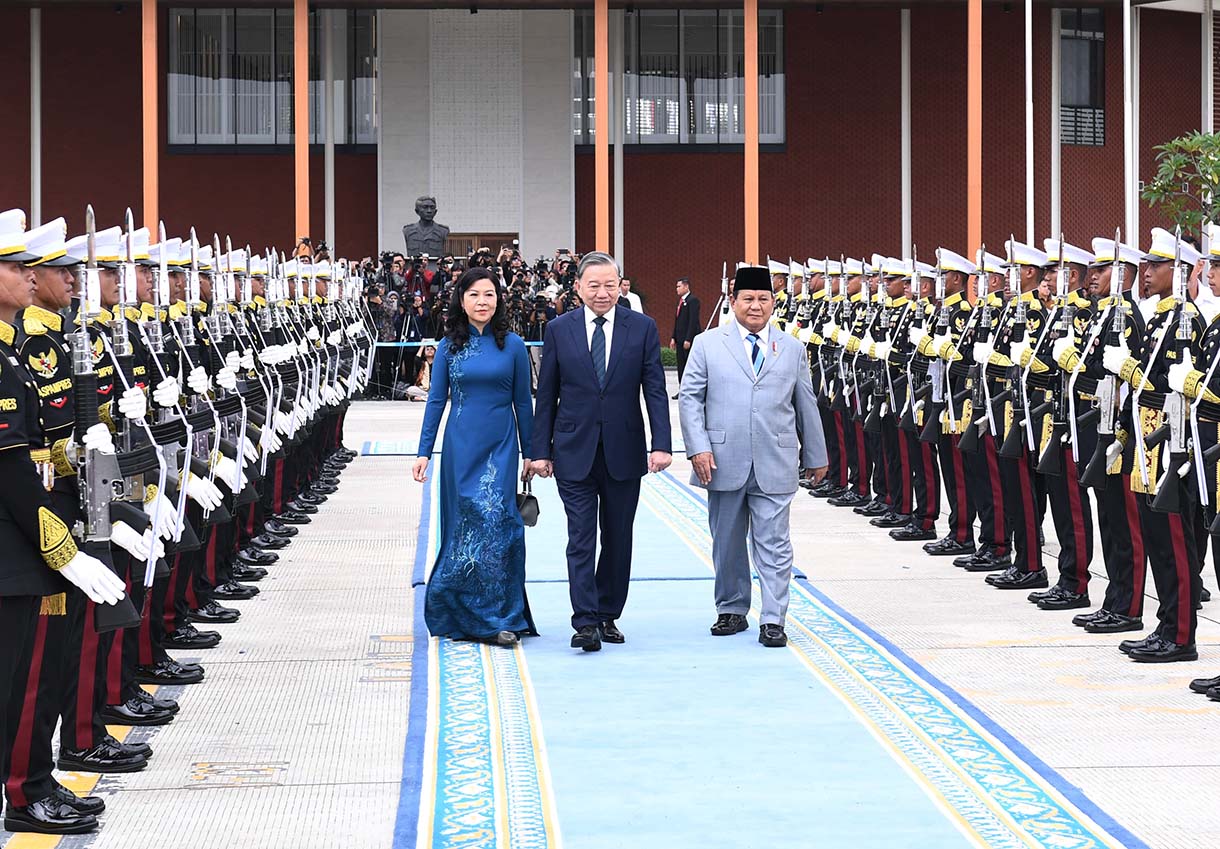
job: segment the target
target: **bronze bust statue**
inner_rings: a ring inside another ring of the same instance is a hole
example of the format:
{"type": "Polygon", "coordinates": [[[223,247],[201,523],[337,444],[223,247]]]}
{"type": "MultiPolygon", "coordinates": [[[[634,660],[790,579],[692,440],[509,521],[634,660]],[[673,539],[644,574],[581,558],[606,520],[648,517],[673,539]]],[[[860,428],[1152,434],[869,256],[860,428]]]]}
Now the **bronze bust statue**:
{"type": "Polygon", "coordinates": [[[437,211],[436,198],[428,196],[417,198],[415,210],[420,219],[417,223],[404,226],[403,231],[407,256],[426,254],[433,258],[443,256],[445,252],[445,245],[450,231],[448,227],[434,221],[437,211]]]}

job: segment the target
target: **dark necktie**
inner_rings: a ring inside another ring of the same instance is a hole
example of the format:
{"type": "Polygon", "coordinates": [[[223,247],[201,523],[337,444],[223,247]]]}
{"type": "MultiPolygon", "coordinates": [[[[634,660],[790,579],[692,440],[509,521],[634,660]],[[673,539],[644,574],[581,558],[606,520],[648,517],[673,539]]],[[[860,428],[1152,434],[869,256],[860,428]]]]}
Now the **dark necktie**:
{"type": "Polygon", "coordinates": [[[604,388],[606,373],[606,342],[604,328],[607,319],[603,316],[594,317],[595,328],[593,332],[590,350],[596,376],[600,387],[604,388]]]}
{"type": "Polygon", "coordinates": [[[746,335],[746,340],[750,342],[752,346],[752,352],[751,359],[754,372],[756,376],[760,373],[763,363],[763,353],[759,346],[760,338],[757,334],[751,333],[746,335]]]}

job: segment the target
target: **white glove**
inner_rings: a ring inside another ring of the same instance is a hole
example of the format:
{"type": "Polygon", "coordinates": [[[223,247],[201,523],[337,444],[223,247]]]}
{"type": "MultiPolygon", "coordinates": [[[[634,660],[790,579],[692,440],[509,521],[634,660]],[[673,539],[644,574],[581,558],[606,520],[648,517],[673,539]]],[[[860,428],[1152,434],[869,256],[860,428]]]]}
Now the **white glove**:
{"type": "Polygon", "coordinates": [[[307,331],[306,336],[310,341],[317,342],[320,340],[320,332],[316,326],[310,326],[307,331]]]}
{"type": "Polygon", "coordinates": [[[153,393],[153,399],[156,404],[161,407],[172,407],[178,403],[180,395],[180,388],[177,379],[173,377],[168,377],[159,383],[153,393]]]}
{"type": "Polygon", "coordinates": [[[1174,391],[1180,393],[1184,393],[1186,380],[1193,368],[1193,363],[1188,354],[1182,361],[1173,365],[1168,369],[1167,378],[1170,388],[1174,391]]]}
{"type": "Polygon", "coordinates": [[[1131,353],[1125,344],[1121,344],[1117,346],[1107,346],[1103,352],[1103,367],[1108,371],[1116,375],[1119,374],[1124,363],[1131,353]]]}
{"type": "Polygon", "coordinates": [[[112,437],[107,426],[101,422],[88,428],[82,438],[83,447],[88,451],[96,451],[100,453],[109,455],[115,453],[115,448],[112,437]]]}
{"type": "Polygon", "coordinates": [[[265,429],[264,433],[270,432],[270,436],[267,438],[265,450],[270,453],[273,453],[279,450],[282,446],[282,442],[274,430],[270,429],[265,429]]]}
{"type": "Polygon", "coordinates": [[[357,322],[354,322],[346,327],[345,332],[349,339],[356,339],[362,332],[363,328],[361,324],[357,322]]]}
{"type": "Polygon", "coordinates": [[[214,467],[216,480],[223,482],[225,486],[235,492],[241,488],[242,481],[238,476],[238,470],[235,462],[227,457],[221,456],[216,462],[214,467]],[[237,481],[235,490],[235,481],[237,481]]]}
{"type": "Polygon", "coordinates": [[[187,379],[187,384],[191,391],[197,394],[206,394],[210,388],[211,382],[202,366],[195,366],[191,371],[187,379]]]}
{"type": "Polygon", "coordinates": [[[236,351],[230,351],[226,356],[224,362],[225,366],[235,372],[241,367],[241,355],[236,351]]]}
{"type": "Polygon", "coordinates": [[[929,335],[927,331],[920,327],[911,327],[908,332],[908,338],[910,343],[913,347],[917,348],[925,338],[929,335]]]}
{"type": "Polygon", "coordinates": [[[150,552],[149,547],[152,538],[140,533],[124,522],[112,522],[111,529],[111,542],[128,552],[138,561],[148,561],[150,552]]]}
{"type": "Polygon", "coordinates": [[[329,333],[327,341],[330,346],[338,347],[341,343],[344,334],[340,330],[336,330],[329,333]]]}
{"type": "Polygon", "coordinates": [[[947,334],[933,336],[932,344],[935,351],[939,354],[944,345],[951,343],[951,337],[947,334]]]}
{"type": "MultiPolygon", "coordinates": [[[[247,436],[243,436],[243,455],[248,462],[252,463],[258,460],[259,455],[257,446],[247,436]]],[[[260,442],[262,441],[260,437],[260,442]]]]}
{"type": "Polygon", "coordinates": [[[226,365],[218,371],[216,378],[216,383],[223,388],[229,391],[235,391],[237,386],[237,379],[235,370],[226,365]]]}
{"type": "Polygon", "coordinates": [[[1008,353],[1008,359],[1012,361],[1014,365],[1020,365],[1022,357],[1024,357],[1027,350],[1030,350],[1030,339],[1027,337],[1022,337],[1020,342],[1015,342],[1009,346],[1008,353]]]}
{"type": "Polygon", "coordinates": [[[251,349],[247,349],[241,356],[240,361],[240,368],[244,371],[248,372],[254,370],[255,366],[254,357],[253,353],[251,349]]]}
{"type": "Polygon", "coordinates": [[[213,510],[222,504],[222,495],[215,485],[205,478],[198,477],[192,474],[188,477],[187,490],[187,496],[206,510],[213,510]]]}
{"type": "Polygon", "coordinates": [[[101,561],[79,550],[78,553],[59,571],[65,578],[83,591],[93,601],[98,604],[115,604],[125,596],[125,583],[101,561]]]}
{"type": "Polygon", "coordinates": [[[177,529],[177,507],[164,495],[158,492],[153,500],[144,505],[144,511],[150,518],[154,515],[154,511],[159,511],[157,515],[157,531],[159,536],[164,539],[171,539],[175,536],[177,529]]]}
{"type": "Polygon", "coordinates": [[[1113,464],[1121,454],[1123,450],[1123,444],[1116,439],[1107,449],[1106,454],[1106,463],[1107,467],[1113,464]]]}
{"type": "Polygon", "coordinates": [[[1070,347],[1072,347],[1073,341],[1070,337],[1064,337],[1054,341],[1052,348],[1052,357],[1057,364],[1065,351],[1070,347]]]}
{"type": "Polygon", "coordinates": [[[827,321],[823,326],[821,336],[826,340],[830,340],[832,336],[836,334],[840,329],[837,324],[832,321],[827,321]]]}
{"type": "Polygon", "coordinates": [[[892,344],[888,341],[881,341],[876,343],[874,350],[875,358],[881,361],[887,360],[890,352],[892,349],[892,344]]]}
{"type": "Polygon", "coordinates": [[[133,387],[123,392],[118,401],[118,409],[125,418],[133,420],[144,418],[147,412],[147,399],[142,389],[138,387],[133,387]]]}
{"type": "Polygon", "coordinates": [[[286,415],[277,410],[274,419],[274,429],[286,436],[290,436],[292,413],[286,415]]]}
{"type": "Polygon", "coordinates": [[[307,353],[308,348],[307,347],[306,342],[303,338],[297,345],[297,350],[300,355],[303,356],[307,353]]]}
{"type": "Polygon", "coordinates": [[[992,345],[987,342],[977,342],[973,344],[972,353],[972,357],[975,363],[985,365],[989,360],[994,350],[992,345]]]}
{"type": "Polygon", "coordinates": [[[263,349],[258,356],[259,360],[266,365],[272,366],[281,361],[280,357],[281,349],[279,345],[271,345],[263,349]]]}

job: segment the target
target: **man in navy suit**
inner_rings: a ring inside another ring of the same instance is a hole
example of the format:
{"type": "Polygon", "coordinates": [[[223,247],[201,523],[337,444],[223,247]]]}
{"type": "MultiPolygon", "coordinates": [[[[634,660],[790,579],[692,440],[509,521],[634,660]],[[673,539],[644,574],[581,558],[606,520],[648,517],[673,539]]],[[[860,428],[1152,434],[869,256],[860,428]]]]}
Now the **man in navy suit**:
{"type": "Polygon", "coordinates": [[[621,616],[628,592],[634,520],[643,474],[662,471],[672,463],[670,421],[657,327],[651,317],[619,307],[619,271],[616,261],[604,252],[589,253],[579,263],[576,286],[585,306],[565,313],[547,325],[537,387],[531,469],[543,478],[554,475],[567,514],[569,539],[566,551],[573,616],[572,647],[596,652],[603,642],[626,642],[615,621],[621,616]],[[646,444],[640,401],[642,392],[651,434],[651,452],[646,444]],[[602,533],[600,558],[595,561],[598,524],[602,533]]]}

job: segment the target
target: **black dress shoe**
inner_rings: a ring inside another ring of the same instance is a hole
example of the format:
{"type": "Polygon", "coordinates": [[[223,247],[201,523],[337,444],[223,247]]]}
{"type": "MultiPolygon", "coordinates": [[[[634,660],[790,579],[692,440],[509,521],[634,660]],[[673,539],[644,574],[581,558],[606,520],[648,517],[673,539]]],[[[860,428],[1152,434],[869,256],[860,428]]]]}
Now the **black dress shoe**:
{"type": "Polygon", "coordinates": [[[285,537],[295,537],[300,533],[299,528],[293,526],[282,522],[276,518],[272,518],[264,523],[265,533],[270,533],[285,537]]]}
{"type": "Polygon", "coordinates": [[[289,540],[286,538],[268,533],[263,533],[249,541],[249,545],[260,550],[278,550],[288,546],[289,540]]]}
{"type": "Polygon", "coordinates": [[[1209,678],[1201,678],[1192,680],[1189,685],[1190,690],[1199,694],[1206,694],[1210,690],[1220,686],[1220,676],[1209,678]]]}
{"type": "Polygon", "coordinates": [[[577,629],[571,640],[570,644],[572,648],[579,648],[587,652],[595,652],[601,650],[601,636],[599,627],[596,625],[588,625],[577,629]]]}
{"type": "MultiPolygon", "coordinates": [[[[165,725],[174,719],[174,713],[167,710],[160,710],[153,705],[136,698],[132,698],[120,705],[107,705],[101,708],[99,715],[105,724],[133,726],[156,726],[165,725]]],[[[61,767],[63,762],[61,753],[61,767]]]]}
{"type": "Polygon", "coordinates": [[[1134,640],[1125,640],[1121,641],[1118,647],[1119,651],[1125,654],[1129,654],[1133,650],[1137,648],[1144,648],[1159,638],[1155,631],[1142,639],[1134,640]]]}
{"type": "Polygon", "coordinates": [[[1209,700],[1220,702],[1220,687],[1215,687],[1209,690],[1208,690],[1206,694],[1209,700]]]}
{"type": "Polygon", "coordinates": [[[163,641],[166,648],[185,649],[209,649],[218,645],[221,640],[221,635],[216,632],[201,632],[197,630],[190,623],[186,623],[174,631],[166,634],[163,641]]]}
{"type": "Polygon", "coordinates": [[[235,558],[239,562],[252,567],[264,567],[272,565],[279,560],[279,555],[272,551],[266,551],[253,547],[248,547],[240,550],[235,558]]]}
{"type": "Polygon", "coordinates": [[[897,513],[892,511],[870,520],[870,525],[880,528],[901,528],[910,524],[911,519],[910,515],[897,513]]]}
{"type": "Polygon", "coordinates": [[[763,645],[767,647],[782,647],[787,645],[788,640],[783,626],[772,623],[760,625],[758,641],[763,645]]]}
{"type": "Polygon", "coordinates": [[[863,516],[865,510],[876,507],[879,503],[884,507],[884,501],[878,496],[874,496],[874,497],[862,505],[858,505],[853,508],[853,512],[863,516]]]}
{"type": "Polygon", "coordinates": [[[181,665],[172,660],[165,660],[152,666],[137,666],[135,672],[136,683],[147,684],[176,685],[184,685],[200,683],[204,678],[204,674],[201,668],[192,669],[181,665]]]}
{"type": "Polygon", "coordinates": [[[91,749],[83,751],[60,750],[58,761],[58,769],[107,774],[132,772],[144,769],[148,763],[148,758],[139,755],[125,754],[119,749],[111,745],[104,739],[91,749]]]}
{"type": "Polygon", "coordinates": [[[135,695],[135,699],[143,703],[151,705],[155,710],[167,712],[171,714],[177,714],[180,709],[179,705],[174,699],[159,697],[149,693],[142,688],[138,688],[135,695]]]}
{"type": "Polygon", "coordinates": [[[318,513],[318,506],[309,502],[298,499],[286,505],[286,509],[295,513],[307,515],[313,515],[318,513]]]}
{"type": "Polygon", "coordinates": [[[320,493],[326,495],[334,494],[338,488],[336,485],[327,483],[315,483],[310,485],[310,492],[315,493],[320,493]]]}
{"type": "Polygon", "coordinates": [[[1201,594],[1200,598],[1201,602],[1209,602],[1211,599],[1211,594],[1209,589],[1205,587],[1201,587],[1201,594]]]}
{"type": "Polygon", "coordinates": [[[975,550],[974,542],[958,542],[951,535],[923,546],[924,551],[932,556],[955,556],[972,554],[975,550]]]}
{"type": "Polygon", "coordinates": [[[259,594],[259,590],[257,587],[247,586],[237,583],[235,579],[216,586],[213,591],[213,597],[224,600],[247,600],[259,594]]]}
{"type": "Polygon", "coordinates": [[[975,554],[963,568],[969,572],[993,572],[1007,570],[1013,566],[1009,555],[998,556],[992,550],[975,554]]]}
{"type": "Polygon", "coordinates": [[[74,809],[79,813],[89,815],[99,815],[105,811],[105,802],[101,797],[93,796],[78,796],[56,781],[53,793],[62,803],[74,809]]]}
{"type": "Polygon", "coordinates": [[[315,506],[319,506],[327,501],[327,496],[319,494],[313,494],[308,491],[304,491],[296,496],[289,504],[290,508],[294,504],[300,503],[315,506]]]}
{"type": "Polygon", "coordinates": [[[1198,653],[1195,644],[1178,644],[1164,639],[1157,634],[1155,640],[1140,648],[1133,648],[1127,655],[1136,662],[1149,663],[1161,663],[1185,661],[1194,661],[1198,659],[1198,653]]]}
{"type": "Polygon", "coordinates": [[[732,614],[719,614],[716,621],[710,629],[710,633],[714,636],[724,636],[731,635],[745,631],[749,627],[746,615],[732,614]]]}
{"type": "Polygon", "coordinates": [[[932,540],[936,539],[934,530],[924,530],[915,525],[907,525],[906,527],[895,529],[890,531],[889,535],[893,540],[906,542],[917,541],[932,540]]]}
{"type": "Polygon", "coordinates": [[[1110,616],[1110,612],[1103,608],[1088,613],[1075,615],[1071,620],[1073,625],[1084,628],[1083,627],[1091,622],[1102,620],[1110,616]]]}
{"type": "Polygon", "coordinates": [[[102,738],[106,742],[113,748],[126,755],[143,757],[147,759],[152,757],[153,752],[151,746],[146,743],[129,743],[121,742],[112,736],[108,734],[102,738]]]}
{"type": "Polygon", "coordinates": [[[1021,590],[1048,587],[1048,580],[1045,569],[1034,572],[1020,572],[1014,568],[998,576],[989,576],[988,581],[995,589],[1008,590],[1021,590]]]}
{"type": "Polygon", "coordinates": [[[247,565],[239,560],[235,560],[234,564],[229,568],[234,581],[259,582],[269,574],[266,569],[260,567],[247,565]]]}
{"type": "Polygon", "coordinates": [[[830,498],[828,502],[831,506],[840,507],[852,507],[861,506],[867,504],[869,500],[868,496],[850,490],[838,496],[830,498]]]}
{"type": "Polygon", "coordinates": [[[229,623],[237,621],[240,617],[240,611],[222,606],[213,600],[201,608],[189,612],[187,619],[192,622],[217,623],[229,623]]]}
{"type": "Polygon", "coordinates": [[[1068,610],[1089,607],[1091,603],[1087,593],[1078,593],[1061,589],[1054,595],[1037,602],[1037,606],[1043,610],[1068,610]]]}
{"type": "Polygon", "coordinates": [[[312,520],[310,516],[304,513],[290,510],[286,510],[276,516],[276,521],[284,526],[303,525],[310,524],[312,520]]]}
{"type": "Polygon", "coordinates": [[[625,636],[617,626],[614,620],[605,620],[601,626],[601,637],[604,642],[615,644],[621,644],[625,643],[625,636]]]}
{"type": "Polygon", "coordinates": [[[27,806],[15,806],[9,805],[5,812],[3,824],[5,829],[11,832],[32,833],[54,835],[85,834],[95,831],[98,827],[98,820],[94,815],[83,813],[73,806],[67,803],[56,794],[52,794],[27,806]]]}
{"type": "Polygon", "coordinates": [[[832,485],[824,489],[814,488],[808,492],[812,497],[819,498],[824,498],[828,499],[837,497],[842,495],[849,491],[848,488],[832,485]]]}
{"type": "Polygon", "coordinates": [[[883,516],[890,512],[889,506],[882,500],[874,500],[876,501],[862,507],[853,508],[859,514],[870,518],[883,516]]]}

